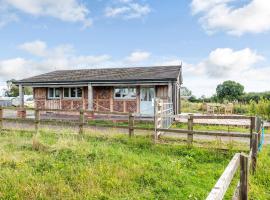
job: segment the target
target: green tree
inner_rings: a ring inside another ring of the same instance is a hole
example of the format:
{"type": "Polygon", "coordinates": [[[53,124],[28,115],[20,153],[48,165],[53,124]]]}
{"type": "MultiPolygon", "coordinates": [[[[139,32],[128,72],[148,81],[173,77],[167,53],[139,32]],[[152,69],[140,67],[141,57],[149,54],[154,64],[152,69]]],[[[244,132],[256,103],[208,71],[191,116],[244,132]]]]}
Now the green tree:
{"type": "Polygon", "coordinates": [[[186,87],[181,87],[180,93],[181,91],[181,96],[187,96],[185,97],[192,96],[192,91],[190,90],[186,87]]]}
{"type": "MultiPolygon", "coordinates": [[[[10,97],[15,97],[19,96],[19,87],[17,86],[12,82],[16,81],[13,79],[12,80],[8,80],[6,83],[7,85],[7,89],[5,89],[4,94],[5,92],[5,96],[10,97]]],[[[24,87],[24,94],[27,95],[32,95],[33,93],[32,88],[30,87],[24,87]]]]}
{"type": "Polygon", "coordinates": [[[218,99],[223,100],[221,101],[227,100],[231,101],[238,100],[244,93],[244,86],[239,83],[238,83],[234,81],[229,80],[224,82],[223,83],[218,85],[216,89],[216,92],[218,99]]]}

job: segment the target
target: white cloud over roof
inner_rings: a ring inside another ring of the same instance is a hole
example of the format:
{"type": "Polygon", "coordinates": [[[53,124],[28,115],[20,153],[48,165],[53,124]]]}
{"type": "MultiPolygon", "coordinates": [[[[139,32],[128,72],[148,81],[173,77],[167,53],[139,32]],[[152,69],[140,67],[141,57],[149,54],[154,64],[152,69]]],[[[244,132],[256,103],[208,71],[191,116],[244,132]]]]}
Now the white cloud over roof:
{"type": "Polygon", "coordinates": [[[218,31],[224,31],[232,35],[237,35],[239,36],[245,33],[258,33],[265,32],[270,30],[270,5],[269,0],[252,0],[238,6],[234,3],[240,3],[236,0],[193,0],[191,4],[192,12],[195,15],[199,15],[200,20],[199,20],[203,27],[207,32],[212,33],[218,31]]]}

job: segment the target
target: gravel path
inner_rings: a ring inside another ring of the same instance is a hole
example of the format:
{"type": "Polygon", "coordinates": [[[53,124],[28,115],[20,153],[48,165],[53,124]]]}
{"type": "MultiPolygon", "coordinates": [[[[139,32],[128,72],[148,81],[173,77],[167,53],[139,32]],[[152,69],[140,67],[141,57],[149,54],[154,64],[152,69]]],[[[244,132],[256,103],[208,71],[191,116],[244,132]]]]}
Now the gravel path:
{"type": "MultiPolygon", "coordinates": [[[[224,125],[232,125],[245,126],[249,126],[250,124],[250,120],[248,119],[194,119],[194,123],[203,124],[207,124],[224,125]]],[[[180,116],[176,118],[176,121],[183,122],[187,122],[188,116],[188,115],[186,112],[185,114],[181,114],[180,116]]],[[[264,122],[264,126],[266,127],[270,127],[270,122],[264,122]]],[[[200,114],[195,114],[198,115],[200,114]]]]}

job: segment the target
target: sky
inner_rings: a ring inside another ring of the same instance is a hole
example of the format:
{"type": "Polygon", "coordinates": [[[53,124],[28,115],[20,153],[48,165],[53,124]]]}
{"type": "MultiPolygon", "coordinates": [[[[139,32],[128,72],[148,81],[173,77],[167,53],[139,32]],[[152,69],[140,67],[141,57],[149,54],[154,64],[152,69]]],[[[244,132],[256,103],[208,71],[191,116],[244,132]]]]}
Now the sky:
{"type": "Polygon", "coordinates": [[[192,93],[198,97],[202,95],[210,96],[215,93],[216,86],[226,80],[233,80],[245,85],[245,92],[258,91],[270,91],[270,85],[269,81],[270,71],[270,2],[266,0],[173,0],[166,1],[162,0],[12,0],[0,0],[0,90],[6,86],[5,82],[10,79],[20,79],[55,70],[112,67],[152,66],[159,65],[183,65],[183,85],[192,90],[192,93]]]}

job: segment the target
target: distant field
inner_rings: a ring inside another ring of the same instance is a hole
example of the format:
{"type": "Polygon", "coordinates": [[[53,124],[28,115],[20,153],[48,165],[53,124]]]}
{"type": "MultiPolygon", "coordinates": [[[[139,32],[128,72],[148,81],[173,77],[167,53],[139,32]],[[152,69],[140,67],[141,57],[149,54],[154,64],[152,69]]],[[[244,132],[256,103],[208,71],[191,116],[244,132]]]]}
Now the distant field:
{"type": "Polygon", "coordinates": [[[214,185],[232,157],[235,152],[227,151],[210,150],[199,148],[193,148],[189,149],[184,145],[172,145],[160,144],[154,145],[150,138],[140,136],[130,139],[126,136],[116,136],[112,137],[100,136],[90,136],[82,138],[78,138],[74,135],[57,135],[54,133],[42,132],[40,140],[45,146],[39,151],[34,151],[32,148],[31,134],[27,132],[5,132],[0,135],[0,199],[204,199],[214,185]]]}

